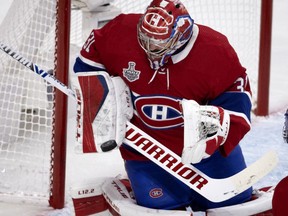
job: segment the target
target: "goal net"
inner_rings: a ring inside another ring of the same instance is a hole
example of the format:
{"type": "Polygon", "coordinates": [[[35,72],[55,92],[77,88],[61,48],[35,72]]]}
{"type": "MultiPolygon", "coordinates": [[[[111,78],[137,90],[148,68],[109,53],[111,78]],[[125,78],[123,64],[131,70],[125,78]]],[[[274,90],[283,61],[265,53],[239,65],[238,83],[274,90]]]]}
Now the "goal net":
{"type": "MultiPolygon", "coordinates": [[[[6,54],[1,51],[0,56],[0,175],[0,199],[8,199],[13,201],[18,198],[28,200],[46,200],[50,199],[50,204],[54,205],[52,200],[54,196],[64,196],[60,194],[51,194],[56,184],[60,184],[64,181],[59,179],[59,173],[56,173],[55,167],[60,166],[56,163],[55,156],[58,138],[57,131],[65,129],[66,122],[58,123],[60,118],[56,120],[55,113],[59,112],[58,107],[65,103],[65,99],[59,102],[61,95],[49,84],[6,54]],[[56,95],[58,103],[54,103],[56,95]],[[54,178],[58,178],[56,182],[54,178]]],[[[57,58],[61,58],[58,52],[60,46],[56,44],[60,39],[57,35],[60,28],[58,24],[59,20],[57,10],[60,6],[57,0],[14,0],[0,27],[1,34],[0,41],[16,50],[27,59],[35,63],[45,70],[57,76],[57,70],[65,70],[65,68],[58,68],[57,58]]],[[[65,137],[66,133],[61,135],[65,137]]],[[[57,155],[66,153],[57,153],[57,155]]]]}
{"type": "MultiPolygon", "coordinates": [[[[62,172],[65,176],[65,167],[58,168],[56,174],[54,168],[61,162],[55,159],[55,151],[60,151],[55,145],[55,133],[66,127],[64,122],[57,126],[57,121],[60,117],[55,117],[55,112],[65,116],[65,112],[55,110],[61,101],[55,101],[57,91],[49,84],[6,54],[0,51],[0,197],[14,197],[50,200],[51,205],[51,197],[57,197],[52,188],[57,184],[58,190],[65,187],[62,179],[60,183],[54,179],[62,172]]],[[[0,26],[1,35],[0,41],[8,45],[45,70],[57,75],[58,70],[69,73],[57,64],[57,59],[69,65],[69,60],[59,54],[59,49],[63,50],[56,30],[62,27],[70,32],[70,64],[73,64],[74,57],[86,39],[92,28],[99,28],[121,12],[126,13],[143,13],[150,1],[144,0],[114,0],[110,4],[103,0],[76,0],[71,2],[71,30],[69,31],[69,22],[58,21],[59,14],[57,10],[60,2],[70,2],[70,0],[14,0],[5,18],[0,26]],[[92,2],[99,2],[99,6],[91,11],[88,5],[92,2]]],[[[259,53],[260,16],[261,0],[182,0],[196,23],[207,25],[226,35],[238,54],[241,62],[247,70],[252,85],[253,101],[253,106],[256,106],[259,53]]],[[[62,9],[60,14],[66,14],[67,10],[62,9]]]]}

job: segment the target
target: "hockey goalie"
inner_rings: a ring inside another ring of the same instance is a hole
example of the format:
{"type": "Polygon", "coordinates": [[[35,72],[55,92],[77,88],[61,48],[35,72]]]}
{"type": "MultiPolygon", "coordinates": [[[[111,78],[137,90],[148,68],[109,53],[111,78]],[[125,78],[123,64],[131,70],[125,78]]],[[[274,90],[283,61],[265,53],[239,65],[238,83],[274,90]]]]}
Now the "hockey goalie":
{"type": "MultiPolygon", "coordinates": [[[[235,193],[228,199],[216,201],[204,196],[205,184],[210,182],[202,176],[209,176],[216,179],[226,179],[246,169],[246,164],[239,143],[250,129],[251,95],[249,81],[244,67],[240,64],[237,54],[224,35],[208,27],[195,23],[180,0],[153,0],[147,8],[144,14],[121,14],[100,29],[94,29],[84,44],[74,65],[75,77],[73,83],[78,99],[77,138],[80,144],[79,149],[83,152],[104,152],[119,147],[122,156],[129,181],[118,178],[108,179],[103,183],[101,192],[94,195],[95,205],[101,203],[103,208],[97,212],[105,211],[110,206],[114,215],[192,215],[196,212],[205,212],[209,215],[251,215],[271,209],[273,188],[269,188],[266,192],[255,191],[250,187],[235,193]],[[133,137],[147,154],[140,153],[130,146],[127,140],[132,140],[126,126],[130,122],[146,134],[134,133],[133,137]],[[184,178],[192,177],[191,183],[197,186],[198,191],[192,189],[180,180],[160,167],[164,166],[184,178]],[[196,170],[182,168],[191,163],[196,170]],[[154,139],[165,146],[160,148],[154,144],[154,139]],[[165,154],[164,147],[175,154],[165,154]],[[156,163],[148,157],[155,158],[156,163]],[[181,163],[176,163],[179,157],[181,163]],[[196,174],[201,177],[193,178],[196,174]],[[151,139],[143,137],[148,135],[151,139]]],[[[86,207],[82,203],[87,201],[87,196],[74,199],[75,209],[86,207]]],[[[81,215],[88,214],[88,210],[81,209],[81,215]]]]}
{"type": "MultiPolygon", "coordinates": [[[[79,145],[83,147],[82,152],[86,153],[97,152],[106,152],[120,145],[125,140],[126,122],[132,118],[133,111],[130,94],[130,90],[120,77],[115,77],[111,78],[106,72],[85,72],[73,78],[73,86],[79,98],[83,103],[78,103],[78,117],[77,115],[78,125],[77,136],[79,145]],[[91,88],[97,90],[95,95],[89,93],[91,88]],[[87,122],[85,127],[83,120],[87,122]],[[93,103],[88,102],[93,100],[93,103]]],[[[147,208],[139,205],[136,202],[134,194],[129,180],[117,177],[110,179],[106,179],[105,182],[97,182],[97,178],[95,178],[95,185],[83,186],[83,188],[75,188],[72,196],[74,204],[76,215],[80,216],[98,213],[102,215],[109,212],[113,215],[134,215],[141,210],[141,215],[153,215],[157,214],[168,215],[189,215],[193,214],[193,210],[187,206],[181,210],[170,209],[172,210],[147,208]],[[81,191],[90,191],[87,194],[81,191]],[[112,207],[108,208],[110,204],[112,207]]],[[[261,212],[266,211],[265,215],[269,215],[269,211],[274,190],[273,186],[262,190],[253,190],[251,201],[243,203],[219,208],[206,209],[207,215],[249,215],[261,212]]],[[[155,189],[153,193],[156,197],[160,191],[155,189]]]]}

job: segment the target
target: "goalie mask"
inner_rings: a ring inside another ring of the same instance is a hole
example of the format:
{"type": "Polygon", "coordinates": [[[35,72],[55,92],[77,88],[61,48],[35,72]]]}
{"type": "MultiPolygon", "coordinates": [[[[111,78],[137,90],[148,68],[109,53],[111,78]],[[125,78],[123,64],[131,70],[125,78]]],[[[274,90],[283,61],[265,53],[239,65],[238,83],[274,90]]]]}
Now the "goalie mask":
{"type": "Polygon", "coordinates": [[[165,64],[169,58],[173,53],[184,45],[191,38],[192,34],[193,20],[184,6],[179,0],[153,0],[149,6],[147,7],[146,11],[140,19],[137,27],[138,39],[140,45],[146,53],[152,69],[157,69],[165,64]]]}

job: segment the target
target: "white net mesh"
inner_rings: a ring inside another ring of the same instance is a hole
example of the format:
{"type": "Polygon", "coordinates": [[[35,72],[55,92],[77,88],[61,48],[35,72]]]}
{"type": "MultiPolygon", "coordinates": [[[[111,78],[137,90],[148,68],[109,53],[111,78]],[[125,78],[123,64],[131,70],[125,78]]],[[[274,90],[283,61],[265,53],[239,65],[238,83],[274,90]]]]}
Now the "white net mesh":
{"type": "MultiPolygon", "coordinates": [[[[52,128],[51,126],[52,116],[53,98],[52,87],[46,83],[38,76],[1,51],[0,54],[0,157],[0,195],[10,195],[46,197],[49,197],[49,186],[50,160],[52,128]]],[[[14,0],[7,14],[0,27],[1,34],[0,40],[17,51],[26,58],[40,66],[45,70],[49,70],[54,68],[55,36],[55,17],[56,0],[14,0]]]]}

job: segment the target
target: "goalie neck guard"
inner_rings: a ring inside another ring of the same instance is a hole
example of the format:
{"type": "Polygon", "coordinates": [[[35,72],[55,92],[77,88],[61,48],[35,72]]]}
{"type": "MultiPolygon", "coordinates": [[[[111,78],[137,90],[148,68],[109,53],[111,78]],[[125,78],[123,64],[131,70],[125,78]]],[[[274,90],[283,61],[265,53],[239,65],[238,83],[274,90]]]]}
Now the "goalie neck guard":
{"type": "Polygon", "coordinates": [[[178,0],[153,0],[149,6],[147,7],[146,11],[140,19],[137,28],[138,40],[140,45],[146,53],[152,69],[158,69],[164,65],[168,61],[169,57],[185,44],[188,42],[192,35],[192,29],[194,21],[190,16],[184,5],[178,0]]]}

